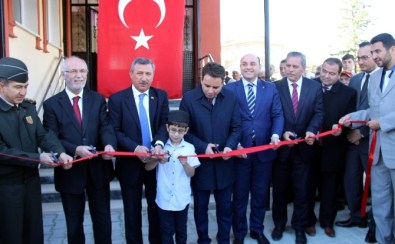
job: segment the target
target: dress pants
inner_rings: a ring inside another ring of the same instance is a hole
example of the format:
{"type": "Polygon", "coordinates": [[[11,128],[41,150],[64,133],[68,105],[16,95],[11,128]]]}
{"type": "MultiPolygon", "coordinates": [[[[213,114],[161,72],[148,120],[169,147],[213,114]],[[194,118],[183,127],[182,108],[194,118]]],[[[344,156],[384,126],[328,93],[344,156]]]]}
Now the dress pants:
{"type": "Polygon", "coordinates": [[[177,244],[186,244],[187,240],[187,224],[189,203],[184,210],[178,211],[173,211],[165,210],[158,208],[159,212],[160,222],[161,236],[162,244],[174,244],[174,234],[175,238],[177,244]]]}
{"type": "Polygon", "coordinates": [[[320,197],[321,195],[320,206],[319,216],[320,226],[323,228],[329,227],[333,228],[335,218],[337,213],[336,202],[336,195],[338,184],[338,179],[342,172],[321,172],[320,175],[321,180],[320,197]]]}
{"type": "MultiPolygon", "coordinates": [[[[218,230],[216,238],[219,244],[230,244],[230,235],[232,216],[232,207],[231,198],[233,186],[231,185],[223,189],[219,189],[213,190],[213,192],[216,204],[216,211],[218,230]]],[[[204,244],[211,243],[208,233],[209,226],[208,225],[208,207],[211,190],[203,190],[193,189],[194,207],[194,214],[195,222],[197,230],[199,244],[206,243],[204,244]]]]}
{"type": "MultiPolygon", "coordinates": [[[[87,181],[86,194],[88,198],[89,209],[92,221],[93,230],[95,243],[99,244],[111,244],[112,242],[111,234],[112,230],[111,224],[110,195],[110,188],[108,183],[102,188],[94,188],[91,177],[87,176],[87,181]]],[[[85,207],[85,192],[78,194],[61,193],[61,198],[66,220],[68,241],[69,244],[81,244],[85,243],[85,238],[83,226],[85,207]]]]}
{"type": "Polygon", "coordinates": [[[41,199],[41,187],[38,174],[23,184],[5,185],[0,185],[0,244],[27,244],[29,243],[34,244],[39,244],[43,243],[43,227],[41,199]]]}
{"type": "Polygon", "coordinates": [[[373,216],[376,223],[376,238],[378,243],[387,244],[392,243],[390,244],[395,244],[394,231],[394,208],[395,174],[395,169],[391,169],[387,168],[384,163],[383,158],[380,150],[380,154],[378,164],[372,166],[371,173],[372,206],[373,210],[373,216]]]}
{"type": "Polygon", "coordinates": [[[273,200],[272,215],[275,226],[280,227],[285,227],[287,220],[287,189],[289,185],[288,182],[289,178],[292,181],[293,195],[294,202],[293,213],[291,222],[292,226],[295,230],[302,231],[307,225],[308,199],[308,182],[310,162],[305,162],[303,161],[299,152],[295,146],[291,150],[290,155],[283,161],[278,159],[273,165],[273,200]]]}
{"type": "Polygon", "coordinates": [[[121,181],[120,182],[123,200],[125,223],[125,230],[126,240],[128,244],[143,244],[142,231],[142,198],[143,184],[145,188],[145,197],[147,202],[149,229],[149,242],[152,244],[156,244],[161,243],[160,226],[158,207],[155,202],[156,194],[156,170],[147,171],[142,167],[136,184],[131,185],[121,181]]]}
{"type": "Polygon", "coordinates": [[[233,212],[232,227],[234,236],[236,239],[243,240],[248,232],[247,215],[247,207],[249,199],[249,195],[251,194],[251,209],[249,221],[249,230],[262,235],[264,227],[263,224],[266,211],[268,207],[267,205],[270,180],[273,161],[266,162],[260,161],[256,154],[248,154],[248,158],[246,159],[239,158],[235,159],[235,179],[233,191],[233,212]]]}

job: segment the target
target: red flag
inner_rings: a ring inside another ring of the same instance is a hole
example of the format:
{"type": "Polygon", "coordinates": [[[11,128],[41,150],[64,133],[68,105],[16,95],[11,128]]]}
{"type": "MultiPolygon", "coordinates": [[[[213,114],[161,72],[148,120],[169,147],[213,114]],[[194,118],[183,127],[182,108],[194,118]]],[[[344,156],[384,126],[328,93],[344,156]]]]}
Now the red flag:
{"type": "Polygon", "coordinates": [[[146,57],[152,59],[155,64],[155,74],[153,86],[167,91],[170,98],[180,98],[182,93],[183,51],[183,27],[184,21],[185,5],[183,0],[101,0],[99,5],[98,28],[98,91],[102,94],[107,97],[112,94],[131,85],[131,79],[129,75],[130,65],[134,58],[139,57],[146,57]]]}

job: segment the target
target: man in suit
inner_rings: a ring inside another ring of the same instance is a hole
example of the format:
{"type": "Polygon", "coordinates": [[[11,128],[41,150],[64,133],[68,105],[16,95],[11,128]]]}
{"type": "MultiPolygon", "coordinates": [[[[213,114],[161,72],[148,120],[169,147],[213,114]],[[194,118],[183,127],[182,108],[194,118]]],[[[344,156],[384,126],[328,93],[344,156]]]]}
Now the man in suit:
{"type": "MultiPolygon", "coordinates": [[[[155,66],[152,60],[143,57],[134,59],[131,65],[130,74],[132,85],[128,88],[111,95],[109,99],[109,110],[111,123],[115,129],[119,150],[123,151],[143,153],[150,153],[152,148],[153,153],[159,153],[168,137],[166,127],[166,123],[169,110],[168,97],[166,91],[151,87],[152,82],[154,78],[155,66]]],[[[142,196],[143,184],[145,187],[145,196],[148,205],[149,239],[150,243],[161,243],[160,238],[159,215],[158,208],[155,202],[156,192],[156,176],[155,171],[145,171],[145,164],[150,157],[118,157],[116,163],[115,171],[121,187],[124,207],[125,221],[125,231],[127,243],[143,243],[142,234],[142,196]]]]}
{"type": "MultiPolygon", "coordinates": [[[[319,219],[321,227],[324,229],[325,234],[331,237],[335,237],[335,231],[333,227],[337,212],[336,203],[336,194],[338,186],[338,180],[342,175],[344,166],[346,151],[348,144],[346,136],[347,130],[332,136],[328,136],[321,138],[321,142],[319,152],[320,168],[319,166],[320,194],[321,198],[320,205],[319,219]]],[[[328,131],[336,127],[339,119],[346,114],[355,111],[356,103],[356,91],[340,82],[340,75],[342,71],[342,61],[336,58],[327,58],[321,66],[320,80],[322,85],[324,110],[324,121],[321,127],[322,131],[328,131]]],[[[311,196],[310,201],[314,201],[310,205],[311,209],[310,213],[314,211],[314,203],[315,199],[311,196]]]]}
{"type": "Polygon", "coordinates": [[[376,238],[379,243],[394,243],[395,241],[393,230],[394,222],[394,204],[395,168],[395,155],[393,151],[395,147],[395,70],[395,40],[391,34],[383,33],[372,38],[370,42],[372,45],[371,50],[371,54],[375,62],[381,69],[371,75],[369,84],[368,93],[369,108],[349,114],[340,119],[339,123],[349,126],[351,120],[366,120],[369,128],[377,133],[377,137],[376,146],[374,152],[373,164],[371,170],[371,185],[373,214],[376,224],[376,238]]]}
{"type": "MultiPolygon", "coordinates": [[[[363,125],[362,127],[350,130],[347,136],[350,143],[347,150],[345,167],[344,172],[344,180],[345,194],[350,215],[348,219],[341,221],[337,221],[334,225],[341,227],[352,227],[357,226],[364,229],[367,225],[366,218],[362,218],[360,213],[362,197],[363,177],[363,172],[366,171],[366,166],[368,157],[369,141],[369,127],[363,125]]],[[[368,86],[371,75],[379,69],[373,59],[371,53],[371,43],[366,41],[359,44],[359,47],[357,59],[361,72],[352,77],[349,86],[357,91],[356,104],[356,110],[363,110],[369,108],[368,99],[368,86]]],[[[364,240],[371,243],[375,241],[374,235],[375,229],[374,221],[370,213],[369,216],[369,232],[364,240]]]]}
{"type": "Polygon", "coordinates": [[[0,243],[4,244],[25,243],[44,243],[41,197],[41,189],[39,171],[39,163],[53,167],[58,166],[51,156],[51,151],[59,156],[59,162],[67,163],[72,161],[72,157],[66,154],[61,144],[54,134],[44,128],[39,118],[35,107],[35,103],[25,99],[29,83],[27,66],[21,61],[10,57],[0,58],[0,154],[0,243]],[[39,146],[43,152],[38,152],[39,146]]]}
{"type": "MultiPolygon", "coordinates": [[[[242,119],[242,133],[239,148],[251,147],[269,144],[278,144],[284,125],[284,119],[280,99],[276,88],[274,84],[258,79],[258,75],[261,68],[260,59],[256,55],[248,54],[242,57],[240,64],[240,69],[243,77],[240,81],[229,84],[224,88],[231,90],[236,96],[239,104],[240,112],[242,119]]],[[[249,197],[249,193],[251,193],[250,231],[250,236],[258,241],[258,243],[269,243],[263,232],[264,227],[263,224],[268,201],[270,181],[273,161],[276,157],[276,151],[272,150],[268,150],[257,153],[249,154],[239,158],[235,158],[235,178],[233,196],[233,232],[235,239],[233,243],[242,243],[247,233],[248,227],[246,213],[249,197]]]]}
{"type": "MultiPolygon", "coordinates": [[[[65,90],[45,101],[43,105],[44,110],[43,121],[45,127],[55,132],[68,153],[76,158],[80,157],[93,156],[94,150],[112,152],[116,146],[116,139],[114,131],[109,123],[106,103],[104,97],[95,92],[84,89],[86,83],[88,70],[85,61],[77,57],[73,56],[65,59],[62,65],[61,70],[66,86],[65,90]]],[[[85,193],[88,198],[90,212],[92,220],[95,243],[111,243],[110,183],[113,178],[114,174],[111,156],[104,154],[103,156],[97,157],[75,164],[70,168],[55,167],[55,188],[60,193],[65,214],[67,227],[68,243],[85,243],[83,224],[85,205],[85,193]]]]}
{"type": "Polygon", "coordinates": [[[286,60],[287,72],[287,77],[275,82],[277,87],[282,105],[285,119],[283,139],[289,141],[295,138],[303,138],[307,140],[305,142],[290,146],[280,147],[278,151],[278,158],[273,167],[273,219],[275,227],[272,233],[273,240],[281,240],[287,221],[287,195],[288,179],[292,180],[294,206],[294,210],[292,218],[292,226],[295,230],[296,238],[296,243],[306,243],[307,241],[304,230],[307,224],[308,199],[308,184],[309,170],[313,162],[314,152],[313,144],[315,139],[310,137],[315,135],[321,127],[323,119],[323,109],[322,88],[320,84],[301,75],[305,72],[306,62],[305,55],[299,52],[290,52],[287,56],[286,60]]]}
{"type": "MultiPolygon", "coordinates": [[[[186,141],[192,143],[195,147],[197,154],[213,154],[220,151],[225,153],[237,148],[241,132],[241,122],[238,102],[236,97],[230,90],[223,89],[223,82],[225,71],[222,66],[213,62],[205,64],[202,73],[203,78],[198,87],[184,94],[183,98],[180,105],[180,109],[189,113],[191,121],[188,133],[185,137],[186,141]]],[[[195,175],[192,179],[192,186],[194,201],[194,214],[198,237],[198,243],[211,243],[208,233],[208,205],[211,192],[213,192],[216,203],[216,212],[218,227],[217,242],[223,244],[229,244],[232,215],[232,208],[231,199],[234,179],[233,158],[229,157],[218,157],[214,158],[202,158],[200,167],[196,169],[195,175]]]]}

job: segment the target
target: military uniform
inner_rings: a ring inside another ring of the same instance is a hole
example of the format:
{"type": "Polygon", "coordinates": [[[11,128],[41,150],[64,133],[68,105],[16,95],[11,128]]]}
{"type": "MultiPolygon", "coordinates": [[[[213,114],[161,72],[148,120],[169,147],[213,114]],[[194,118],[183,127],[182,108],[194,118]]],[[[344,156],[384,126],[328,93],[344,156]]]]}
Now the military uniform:
{"type": "Polygon", "coordinates": [[[24,101],[17,106],[13,106],[0,97],[0,203],[0,244],[39,243],[43,243],[43,228],[41,198],[41,189],[38,168],[39,162],[31,161],[40,159],[39,148],[46,152],[55,152],[60,154],[65,151],[53,132],[48,131],[43,127],[36,111],[35,105],[31,102],[24,101]],[[11,155],[19,158],[11,157],[11,155]]]}

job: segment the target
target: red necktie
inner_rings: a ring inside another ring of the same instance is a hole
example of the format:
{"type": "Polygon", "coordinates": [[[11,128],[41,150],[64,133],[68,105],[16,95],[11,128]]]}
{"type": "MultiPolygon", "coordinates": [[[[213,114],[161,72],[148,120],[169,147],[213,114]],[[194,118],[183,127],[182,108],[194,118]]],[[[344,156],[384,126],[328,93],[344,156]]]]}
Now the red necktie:
{"type": "Polygon", "coordinates": [[[297,85],[298,87],[297,83],[292,82],[294,83],[292,83],[293,88],[292,95],[292,102],[295,115],[296,116],[298,108],[298,98],[297,85]]]}
{"type": "Polygon", "coordinates": [[[78,103],[78,102],[80,98],[79,96],[75,96],[74,98],[73,96],[73,109],[77,120],[80,126],[82,125],[82,119],[80,109],[78,103]]]}

